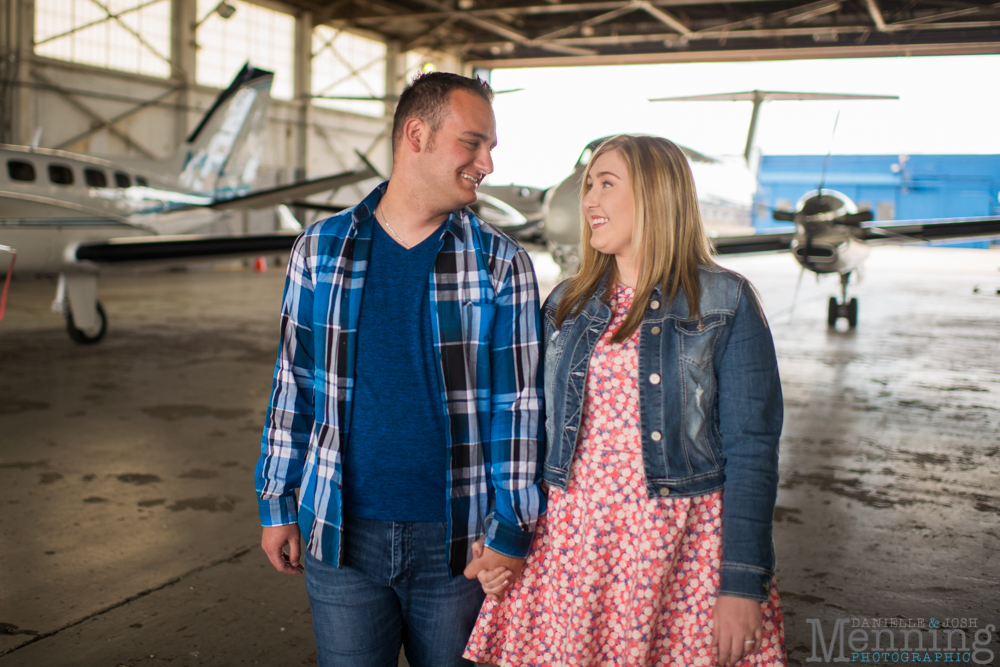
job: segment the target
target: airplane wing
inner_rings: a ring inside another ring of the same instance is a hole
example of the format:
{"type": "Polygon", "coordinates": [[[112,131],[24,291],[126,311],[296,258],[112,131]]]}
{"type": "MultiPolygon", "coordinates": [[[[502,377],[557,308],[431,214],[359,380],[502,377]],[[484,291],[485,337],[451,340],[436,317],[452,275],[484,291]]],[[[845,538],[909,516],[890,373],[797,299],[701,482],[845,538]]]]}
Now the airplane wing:
{"type": "Polygon", "coordinates": [[[780,252],[790,250],[794,236],[793,232],[782,233],[762,234],[743,236],[736,236],[716,237],[710,239],[718,255],[764,252],[780,252]]]}
{"type": "Polygon", "coordinates": [[[289,251],[300,231],[278,231],[273,233],[238,236],[189,235],[115,238],[104,241],[80,244],[76,249],[75,255],[78,260],[110,265],[119,265],[134,262],[168,262],[184,260],[196,261],[202,259],[253,257],[289,251]]]}
{"type": "Polygon", "coordinates": [[[367,161],[365,166],[356,170],[275,187],[267,189],[256,190],[240,196],[213,202],[210,207],[216,210],[254,209],[262,209],[282,204],[320,192],[342,187],[379,176],[378,172],[367,161]]]}
{"type": "Polygon", "coordinates": [[[995,237],[1000,236],[1000,217],[971,217],[969,218],[910,220],[866,223],[861,226],[862,237],[868,244],[894,244],[912,242],[928,242],[933,241],[995,237]]]}

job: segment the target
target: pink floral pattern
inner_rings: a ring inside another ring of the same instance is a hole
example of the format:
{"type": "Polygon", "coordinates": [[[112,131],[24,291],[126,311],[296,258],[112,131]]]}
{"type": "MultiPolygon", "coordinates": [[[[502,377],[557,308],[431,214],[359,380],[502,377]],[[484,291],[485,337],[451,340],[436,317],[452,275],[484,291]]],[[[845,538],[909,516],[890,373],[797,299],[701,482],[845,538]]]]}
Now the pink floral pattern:
{"type": "MultiPolygon", "coordinates": [[[[613,300],[614,318],[596,347],[590,363],[581,432],[566,491],[550,487],[547,514],[541,518],[521,577],[514,583],[503,603],[485,602],[465,653],[467,659],[498,666],[564,667],[713,666],[717,664],[711,643],[714,606],[720,581],[722,493],[718,492],[692,498],[647,499],[638,418],[638,331],[622,344],[611,344],[610,337],[621,324],[632,301],[633,289],[619,286],[613,300]]],[[[776,586],[772,585],[770,599],[763,605],[764,637],[761,648],[738,663],[740,667],[785,665],[784,632],[776,586]]]]}

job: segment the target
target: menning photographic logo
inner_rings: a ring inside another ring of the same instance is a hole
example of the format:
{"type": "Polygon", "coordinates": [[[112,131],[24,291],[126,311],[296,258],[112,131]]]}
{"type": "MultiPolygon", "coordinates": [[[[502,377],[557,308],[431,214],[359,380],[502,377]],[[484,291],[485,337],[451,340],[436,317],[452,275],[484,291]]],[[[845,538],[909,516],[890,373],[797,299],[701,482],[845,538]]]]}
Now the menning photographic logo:
{"type": "Polygon", "coordinates": [[[994,652],[988,648],[993,639],[996,628],[992,623],[979,629],[978,619],[932,619],[842,618],[835,620],[829,635],[825,634],[820,619],[806,619],[812,629],[812,654],[805,662],[862,663],[948,663],[993,664],[994,652]],[[972,641],[968,642],[968,633],[976,628],[972,641]]]}

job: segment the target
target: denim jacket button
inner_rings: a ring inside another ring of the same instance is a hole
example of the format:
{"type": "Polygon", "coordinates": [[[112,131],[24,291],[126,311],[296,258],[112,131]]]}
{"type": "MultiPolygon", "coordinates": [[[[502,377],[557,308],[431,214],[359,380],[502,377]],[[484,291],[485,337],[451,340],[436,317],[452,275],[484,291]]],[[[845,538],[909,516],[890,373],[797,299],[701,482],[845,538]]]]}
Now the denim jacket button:
{"type": "Polygon", "coordinates": [[[655,310],[659,309],[660,305],[660,302],[655,300],[651,300],[649,304],[650,309],[655,310]]]}
{"type": "Polygon", "coordinates": [[[659,431],[652,431],[650,435],[651,439],[656,442],[659,442],[662,438],[662,433],[659,431]]]}
{"type": "Polygon", "coordinates": [[[666,497],[670,495],[670,490],[667,488],[661,488],[659,491],[659,495],[662,497],[666,497]]]}
{"type": "Polygon", "coordinates": [[[654,373],[649,376],[649,382],[654,385],[658,385],[660,383],[661,379],[660,375],[655,373],[654,373]]]}
{"type": "Polygon", "coordinates": [[[658,326],[653,326],[650,330],[651,334],[655,336],[655,335],[659,335],[661,332],[661,328],[658,326]]]}

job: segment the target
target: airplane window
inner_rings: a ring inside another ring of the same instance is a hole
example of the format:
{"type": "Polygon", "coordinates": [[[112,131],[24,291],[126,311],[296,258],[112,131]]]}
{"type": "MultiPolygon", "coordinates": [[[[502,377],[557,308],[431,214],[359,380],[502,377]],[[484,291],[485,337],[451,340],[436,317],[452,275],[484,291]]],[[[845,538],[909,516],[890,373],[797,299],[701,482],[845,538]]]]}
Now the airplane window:
{"type": "Polygon", "coordinates": [[[72,185],[74,181],[72,169],[67,166],[61,165],[49,165],[48,170],[50,181],[55,184],[64,185],[72,185]]]}
{"type": "Polygon", "coordinates": [[[34,168],[31,163],[22,161],[10,160],[7,164],[9,176],[11,180],[20,181],[34,181],[36,177],[34,168]]]}
{"type": "Polygon", "coordinates": [[[135,181],[136,185],[143,187],[148,187],[148,182],[146,178],[139,175],[135,175],[135,181]]]}
{"type": "Polygon", "coordinates": [[[101,170],[90,168],[84,170],[85,179],[88,186],[102,188],[107,186],[107,178],[105,173],[101,170]]]}
{"type": "Polygon", "coordinates": [[[131,186],[131,180],[129,176],[125,173],[116,171],[114,174],[115,183],[117,187],[122,188],[127,188],[131,186]]]}

